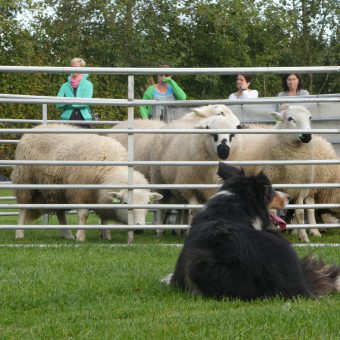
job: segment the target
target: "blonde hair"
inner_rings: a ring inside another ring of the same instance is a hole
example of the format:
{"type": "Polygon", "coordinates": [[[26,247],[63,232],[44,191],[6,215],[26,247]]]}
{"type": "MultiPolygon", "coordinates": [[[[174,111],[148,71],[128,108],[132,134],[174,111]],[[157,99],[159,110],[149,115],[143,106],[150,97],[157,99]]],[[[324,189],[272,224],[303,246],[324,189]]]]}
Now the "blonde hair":
{"type": "Polygon", "coordinates": [[[81,67],[85,67],[86,65],[86,61],[85,63],[84,59],[80,58],[73,58],[70,62],[70,66],[71,66],[76,63],[79,62],[81,67]]]}

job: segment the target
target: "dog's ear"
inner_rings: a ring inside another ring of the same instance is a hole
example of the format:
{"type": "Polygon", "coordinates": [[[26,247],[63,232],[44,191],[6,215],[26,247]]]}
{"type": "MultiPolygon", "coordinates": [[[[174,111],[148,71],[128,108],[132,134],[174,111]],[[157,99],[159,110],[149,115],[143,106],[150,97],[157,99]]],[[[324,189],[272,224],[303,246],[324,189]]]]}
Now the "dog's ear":
{"type": "Polygon", "coordinates": [[[219,166],[218,169],[217,174],[222,180],[226,180],[235,176],[242,176],[244,175],[244,171],[245,170],[234,167],[228,165],[222,162],[219,162],[219,166]]]}
{"type": "Polygon", "coordinates": [[[255,179],[259,187],[258,186],[258,191],[260,187],[266,187],[271,186],[271,183],[267,175],[262,171],[255,176],[255,179]]]}

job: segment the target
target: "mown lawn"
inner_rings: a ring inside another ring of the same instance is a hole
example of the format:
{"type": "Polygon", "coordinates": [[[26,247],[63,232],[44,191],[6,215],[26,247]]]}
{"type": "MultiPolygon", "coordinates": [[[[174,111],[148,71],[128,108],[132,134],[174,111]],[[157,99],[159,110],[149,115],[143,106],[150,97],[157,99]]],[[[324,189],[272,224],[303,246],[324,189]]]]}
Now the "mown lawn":
{"type": "MultiPolygon", "coordinates": [[[[317,300],[300,299],[289,301],[279,299],[251,302],[229,301],[216,301],[190,296],[160,284],[158,280],[173,270],[180,249],[176,247],[153,245],[142,245],[110,247],[106,245],[87,244],[82,246],[50,248],[23,248],[3,247],[0,253],[0,333],[2,339],[64,339],[68,338],[141,339],[147,338],[158,339],[171,338],[190,339],[244,339],[248,338],[265,339],[277,338],[284,339],[311,338],[316,339],[335,339],[339,337],[340,293],[317,300]]],[[[329,260],[337,259],[340,263],[339,252],[337,248],[319,248],[313,251],[329,260]]],[[[300,254],[306,254],[309,250],[299,249],[300,254]]]]}
{"type": "MultiPolygon", "coordinates": [[[[289,301],[280,299],[250,302],[232,301],[217,301],[190,296],[161,284],[159,280],[173,270],[180,248],[170,243],[182,243],[184,237],[168,234],[158,240],[152,230],[135,237],[135,245],[126,246],[126,231],[112,231],[112,241],[101,241],[96,230],[87,231],[87,240],[83,245],[73,241],[62,240],[58,230],[26,231],[25,240],[15,240],[13,231],[0,230],[0,339],[64,339],[68,338],[85,339],[287,339],[339,339],[340,293],[316,300],[298,299],[289,301]]],[[[296,248],[301,256],[311,253],[324,257],[327,261],[340,263],[340,250],[334,247],[296,248]]],[[[313,239],[314,242],[339,243],[340,237],[339,231],[333,230],[321,239],[313,239]]],[[[17,217],[1,217],[1,224],[16,224],[17,217]]],[[[93,215],[90,224],[98,223],[93,215]]],[[[288,236],[291,240],[296,241],[296,236],[288,236]]],[[[52,218],[52,225],[57,222],[52,218]]]]}

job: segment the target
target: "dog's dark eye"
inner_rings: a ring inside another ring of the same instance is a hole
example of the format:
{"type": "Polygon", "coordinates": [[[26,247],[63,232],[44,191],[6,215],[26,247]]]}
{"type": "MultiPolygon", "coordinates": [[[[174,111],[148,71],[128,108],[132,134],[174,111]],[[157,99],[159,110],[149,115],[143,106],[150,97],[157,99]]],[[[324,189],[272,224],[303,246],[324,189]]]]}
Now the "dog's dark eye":
{"type": "Polygon", "coordinates": [[[235,136],[235,134],[230,134],[229,139],[230,143],[232,140],[235,136]]]}
{"type": "Polygon", "coordinates": [[[295,122],[295,121],[292,117],[288,117],[289,118],[286,120],[291,121],[295,122]]]}
{"type": "Polygon", "coordinates": [[[212,134],[212,136],[215,142],[219,141],[218,140],[218,135],[216,134],[212,134]]]}
{"type": "Polygon", "coordinates": [[[219,116],[225,116],[225,113],[222,111],[217,114],[219,116]]]}

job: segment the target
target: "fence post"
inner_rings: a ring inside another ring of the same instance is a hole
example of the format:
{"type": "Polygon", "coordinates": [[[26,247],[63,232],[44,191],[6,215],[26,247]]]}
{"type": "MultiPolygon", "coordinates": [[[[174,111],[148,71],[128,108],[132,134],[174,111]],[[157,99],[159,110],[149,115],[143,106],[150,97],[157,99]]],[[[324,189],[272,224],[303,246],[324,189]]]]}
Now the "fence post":
{"type": "MultiPolygon", "coordinates": [[[[47,119],[48,109],[47,104],[42,104],[42,115],[43,125],[47,125],[47,119]]],[[[43,214],[43,223],[46,224],[44,225],[49,224],[49,215],[50,214],[47,213],[43,214]]]]}
{"type": "Polygon", "coordinates": [[[48,111],[47,104],[42,104],[42,115],[43,125],[47,125],[47,115],[48,111]]]}
{"type": "MultiPolygon", "coordinates": [[[[134,161],[134,133],[128,133],[128,161],[134,161]]],[[[134,101],[134,75],[128,75],[128,101],[134,101]]],[[[134,107],[129,105],[128,110],[128,129],[133,129],[134,113],[134,107]]],[[[128,166],[128,184],[133,184],[133,166],[128,166]]],[[[132,209],[128,209],[128,225],[134,225],[133,211],[132,209]]],[[[128,189],[128,200],[129,204],[133,204],[133,189],[128,189]]],[[[128,236],[128,243],[132,242],[133,238],[133,231],[129,229],[128,236]]]]}

